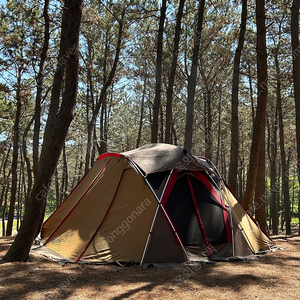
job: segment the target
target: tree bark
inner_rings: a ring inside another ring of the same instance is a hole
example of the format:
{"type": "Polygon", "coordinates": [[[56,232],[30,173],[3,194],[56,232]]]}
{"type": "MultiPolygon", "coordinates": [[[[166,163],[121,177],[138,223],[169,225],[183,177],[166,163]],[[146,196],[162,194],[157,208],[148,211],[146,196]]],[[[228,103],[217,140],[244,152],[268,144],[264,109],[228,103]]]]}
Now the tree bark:
{"type": "Polygon", "coordinates": [[[286,230],[286,234],[289,235],[291,234],[291,217],[290,206],[289,183],[289,171],[287,165],[285,148],[284,137],[284,132],[283,117],[282,108],[281,89],[280,68],[278,58],[278,53],[280,45],[279,44],[275,51],[275,55],[276,77],[276,87],[277,105],[277,109],[279,124],[280,149],[281,157],[282,176],[282,180],[284,203],[285,216],[286,230]]]}
{"type": "Polygon", "coordinates": [[[4,194],[5,196],[5,190],[7,187],[9,175],[6,175],[6,171],[7,163],[9,162],[9,158],[11,146],[9,145],[6,156],[5,156],[3,164],[1,169],[2,169],[3,178],[2,189],[0,200],[0,210],[1,210],[3,203],[4,198],[5,200],[4,194]]]}
{"type": "Polygon", "coordinates": [[[56,115],[58,113],[62,86],[67,61],[70,54],[70,49],[75,50],[73,44],[69,49],[67,44],[68,32],[69,26],[71,21],[66,11],[67,9],[65,5],[63,12],[62,19],[61,31],[60,46],[58,57],[58,61],[55,74],[54,74],[52,90],[51,91],[51,96],[48,116],[47,121],[47,125],[45,129],[44,136],[44,140],[49,140],[52,134],[55,125],[56,115]]]}
{"type": "Polygon", "coordinates": [[[205,0],[201,0],[199,4],[199,8],[197,14],[198,19],[197,24],[195,35],[194,45],[192,59],[191,71],[190,75],[188,79],[188,96],[187,103],[186,118],[185,135],[184,148],[189,151],[191,150],[192,146],[193,131],[194,113],[194,102],[196,85],[197,77],[198,61],[202,30],[205,2],[205,0]]]}
{"type": "Polygon", "coordinates": [[[66,59],[66,72],[65,87],[60,108],[54,119],[49,120],[49,114],[45,129],[49,134],[44,138],[40,159],[40,171],[39,175],[35,181],[31,194],[25,206],[25,213],[23,221],[18,234],[9,250],[5,255],[3,261],[26,261],[33,241],[39,232],[44,216],[47,196],[50,186],[52,177],[54,173],[66,136],[70,123],[74,117],[73,112],[76,102],[78,82],[78,54],[79,30],[81,21],[82,7],[83,0],[65,0],[63,19],[67,20],[64,25],[68,24],[67,28],[62,28],[67,34],[66,44],[69,55],[66,59]]]}
{"type": "Polygon", "coordinates": [[[176,20],[175,33],[173,44],[173,54],[171,66],[171,69],[168,82],[167,94],[166,113],[166,120],[165,139],[165,143],[171,143],[171,133],[172,111],[172,103],[173,93],[174,83],[177,65],[178,56],[179,52],[179,45],[181,29],[181,23],[185,1],[186,0],[180,0],[179,5],[177,16],[176,20]]]}
{"type": "Polygon", "coordinates": [[[205,115],[205,157],[212,161],[213,160],[212,155],[213,157],[213,139],[212,120],[212,111],[211,94],[211,90],[207,88],[207,91],[205,99],[204,98],[205,104],[205,111],[204,109],[205,115]]]}
{"type": "Polygon", "coordinates": [[[268,89],[267,88],[267,79],[268,75],[267,70],[267,62],[266,39],[265,12],[265,0],[256,0],[257,40],[257,45],[256,49],[257,53],[257,84],[258,88],[257,103],[256,118],[255,116],[253,136],[251,147],[249,167],[248,171],[246,188],[244,196],[244,204],[246,208],[249,212],[252,212],[253,202],[253,197],[256,183],[258,166],[259,166],[260,143],[262,139],[261,137],[264,133],[263,129],[265,120],[268,89]]]}
{"type": "MultiPolygon", "coordinates": [[[[261,137],[260,149],[259,160],[259,167],[257,171],[257,181],[255,189],[255,217],[257,221],[264,230],[268,231],[266,220],[266,201],[267,199],[266,194],[265,173],[265,135],[264,133],[261,137]]],[[[263,131],[265,134],[265,125],[263,131]]]]}
{"type": "Polygon", "coordinates": [[[246,29],[247,11],[247,0],[242,0],[242,8],[241,21],[238,45],[236,49],[234,60],[233,79],[232,88],[231,111],[231,145],[230,156],[229,177],[228,184],[235,194],[237,192],[237,178],[238,168],[239,146],[239,119],[238,115],[239,93],[239,86],[240,68],[241,54],[243,49],[246,29]]]}
{"type": "Polygon", "coordinates": [[[151,135],[151,143],[157,143],[158,138],[159,122],[159,112],[161,105],[161,89],[162,67],[162,62],[163,46],[163,42],[164,24],[166,13],[166,0],[162,0],[162,3],[160,11],[160,18],[158,34],[157,41],[157,49],[156,72],[155,95],[153,109],[153,119],[151,135]]]}
{"type": "MultiPolygon", "coordinates": [[[[300,56],[299,33],[299,12],[300,0],[293,0],[291,11],[291,29],[292,47],[293,69],[293,75],[294,97],[295,101],[296,121],[296,132],[297,148],[297,152],[298,164],[297,162],[298,170],[298,179],[300,184],[300,59],[299,54],[300,56]]],[[[299,223],[300,221],[300,212],[299,214],[299,223]]],[[[300,233],[300,225],[299,227],[299,235],[300,233]]]]}
{"type": "Polygon", "coordinates": [[[6,235],[9,236],[12,234],[13,222],[14,217],[15,207],[17,188],[18,179],[17,170],[18,163],[19,141],[19,127],[21,112],[22,103],[21,94],[21,67],[19,67],[18,72],[17,82],[16,99],[17,102],[16,107],[16,111],[13,129],[13,141],[12,164],[11,170],[12,174],[12,178],[11,193],[9,209],[8,220],[7,224],[6,235]]]}
{"type": "Polygon", "coordinates": [[[58,171],[56,167],[54,176],[55,183],[55,187],[56,203],[56,209],[60,204],[60,195],[59,186],[58,171]]]}
{"type": "Polygon", "coordinates": [[[23,134],[22,141],[22,147],[24,160],[26,164],[27,176],[27,192],[25,198],[26,199],[28,198],[31,191],[33,181],[32,178],[32,172],[31,163],[27,153],[27,145],[26,141],[30,128],[34,121],[34,115],[26,127],[23,134]]]}
{"type": "MultiPolygon", "coordinates": [[[[141,105],[140,119],[139,126],[138,135],[136,144],[136,148],[139,148],[140,146],[141,136],[143,124],[144,112],[145,99],[146,93],[147,82],[148,76],[147,71],[148,70],[144,71],[144,82],[142,94],[141,105]]],[[[146,66],[146,63],[145,64],[146,66]]]]}
{"type": "Polygon", "coordinates": [[[274,119],[274,124],[272,127],[268,126],[268,152],[270,164],[270,204],[271,220],[271,224],[272,232],[274,235],[278,234],[278,193],[279,193],[278,188],[279,186],[277,180],[276,164],[277,152],[277,126],[278,128],[277,119],[277,105],[276,107],[274,119]]]}
{"type": "Polygon", "coordinates": [[[49,0],[45,0],[44,5],[43,15],[44,19],[44,40],[41,54],[40,58],[39,69],[37,77],[37,87],[35,105],[35,117],[34,115],[35,122],[34,128],[33,145],[33,168],[35,179],[38,175],[39,169],[39,143],[40,129],[41,121],[40,123],[41,113],[41,101],[43,88],[44,72],[44,68],[48,50],[49,46],[50,32],[50,24],[48,12],[49,0]]]}

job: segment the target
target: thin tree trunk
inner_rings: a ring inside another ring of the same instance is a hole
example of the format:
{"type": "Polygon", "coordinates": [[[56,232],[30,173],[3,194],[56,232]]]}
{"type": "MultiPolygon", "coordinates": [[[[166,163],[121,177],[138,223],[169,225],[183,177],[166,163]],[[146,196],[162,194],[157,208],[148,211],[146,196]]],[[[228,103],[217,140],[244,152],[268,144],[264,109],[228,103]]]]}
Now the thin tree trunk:
{"type": "Polygon", "coordinates": [[[160,127],[159,142],[162,143],[163,143],[164,137],[164,121],[163,117],[164,117],[162,106],[161,106],[159,111],[160,113],[160,127]]]}
{"type": "Polygon", "coordinates": [[[52,177],[55,171],[70,123],[74,116],[73,111],[76,103],[78,82],[78,54],[79,30],[81,21],[82,7],[83,0],[65,0],[63,19],[67,20],[69,24],[66,29],[62,27],[62,31],[68,32],[66,44],[69,56],[66,60],[66,72],[65,87],[60,108],[54,119],[49,119],[49,114],[45,130],[49,134],[44,138],[40,159],[40,172],[38,177],[35,181],[30,197],[27,202],[25,208],[25,213],[23,221],[18,234],[9,250],[5,255],[3,261],[27,261],[30,249],[34,239],[39,233],[44,216],[47,196],[50,186],[52,177]]]}
{"type": "Polygon", "coordinates": [[[2,236],[5,236],[6,225],[5,222],[6,209],[7,205],[7,201],[8,187],[6,189],[5,195],[5,199],[3,207],[2,220],[2,236]]]}
{"type": "Polygon", "coordinates": [[[275,54],[275,59],[277,83],[276,96],[277,94],[277,103],[279,126],[280,148],[281,156],[282,174],[282,178],[284,205],[285,214],[286,230],[286,234],[289,235],[291,234],[291,223],[290,225],[291,219],[290,206],[289,183],[289,170],[287,166],[284,138],[284,130],[283,119],[282,106],[281,91],[281,87],[280,70],[278,58],[278,52],[280,45],[278,45],[275,54]]]}
{"type": "Polygon", "coordinates": [[[5,155],[4,161],[2,167],[3,180],[2,191],[0,201],[0,210],[1,210],[4,198],[5,192],[5,188],[7,184],[9,176],[7,175],[6,174],[7,163],[9,162],[9,157],[11,149],[11,145],[9,145],[6,156],[5,155]]]}
{"type": "Polygon", "coordinates": [[[56,206],[57,208],[60,204],[60,196],[59,187],[58,172],[57,167],[55,170],[55,188],[56,202],[56,206]]]}
{"type": "Polygon", "coordinates": [[[45,0],[44,5],[43,15],[44,19],[44,41],[40,58],[39,69],[37,77],[37,88],[35,106],[35,117],[34,115],[35,121],[34,129],[33,144],[33,168],[35,179],[38,175],[39,169],[39,138],[40,128],[41,122],[40,124],[41,112],[41,101],[43,88],[44,70],[45,63],[49,46],[50,32],[50,24],[48,12],[49,0],[45,0]]]}
{"type": "Polygon", "coordinates": [[[7,204],[8,192],[10,188],[10,178],[9,180],[11,173],[11,169],[10,169],[6,179],[6,188],[4,196],[3,215],[2,213],[2,236],[5,236],[6,227],[5,223],[5,219],[7,204]]]}
{"type": "Polygon", "coordinates": [[[69,25],[71,21],[68,16],[66,12],[67,8],[66,9],[66,5],[63,10],[61,30],[60,47],[58,57],[58,61],[55,74],[54,74],[52,90],[51,91],[51,96],[48,116],[47,121],[47,125],[45,129],[43,139],[47,141],[52,136],[55,124],[56,116],[58,112],[59,108],[60,98],[61,92],[64,76],[66,65],[68,58],[73,52],[78,50],[74,48],[77,45],[73,45],[68,47],[67,43],[67,39],[68,35],[69,25]]]}
{"type": "Polygon", "coordinates": [[[111,84],[115,75],[120,56],[121,46],[123,31],[124,20],[125,10],[123,10],[119,23],[118,39],[116,47],[116,52],[115,57],[112,68],[101,90],[99,98],[93,110],[93,113],[88,125],[88,131],[87,146],[85,164],[85,172],[89,171],[90,165],[91,150],[93,146],[92,140],[93,132],[93,131],[96,121],[96,119],[98,115],[104,99],[106,95],[107,90],[111,84]]]}
{"type": "Polygon", "coordinates": [[[251,73],[251,69],[250,60],[248,63],[248,68],[249,84],[249,89],[251,105],[252,119],[252,131],[254,131],[255,112],[255,108],[253,92],[253,87],[251,73]]]}
{"type": "Polygon", "coordinates": [[[147,70],[144,74],[144,82],[142,94],[141,105],[140,119],[139,126],[138,135],[136,144],[136,148],[139,148],[140,146],[141,136],[143,124],[144,112],[144,107],[146,91],[147,83],[147,79],[148,77],[147,70]]]}
{"type": "Polygon", "coordinates": [[[277,126],[278,128],[277,121],[277,105],[276,107],[275,114],[274,118],[275,118],[274,124],[271,129],[269,125],[268,128],[268,152],[270,163],[270,205],[272,232],[274,234],[278,234],[278,205],[277,200],[278,196],[278,187],[276,167],[277,149],[277,126]]]}
{"type": "Polygon", "coordinates": [[[18,163],[19,141],[19,127],[21,112],[22,103],[21,96],[21,69],[18,70],[17,86],[16,97],[17,105],[16,112],[13,129],[13,138],[12,169],[11,167],[12,175],[12,179],[11,192],[9,209],[8,220],[7,224],[6,235],[9,236],[12,234],[13,221],[14,217],[15,207],[17,188],[18,179],[17,170],[18,163]]]}
{"type": "Polygon", "coordinates": [[[222,105],[222,93],[220,89],[219,95],[218,112],[218,130],[217,143],[216,160],[216,166],[218,166],[219,162],[220,151],[221,135],[221,121],[222,105]]]}
{"type": "MultiPolygon", "coordinates": [[[[16,214],[17,220],[17,232],[19,229],[19,223],[20,213],[19,215],[20,211],[20,204],[22,201],[21,193],[22,182],[23,177],[22,174],[23,173],[22,168],[20,168],[20,172],[18,185],[17,206],[16,214]]],[[[22,163],[23,157],[22,159],[22,154],[20,155],[21,157],[20,156],[21,161],[21,165],[22,163]]]]}
{"type": "Polygon", "coordinates": [[[160,18],[158,34],[157,41],[157,50],[156,55],[157,53],[156,68],[156,76],[155,91],[155,95],[153,109],[153,119],[151,137],[151,143],[157,143],[158,138],[159,122],[159,113],[161,106],[161,88],[162,66],[163,43],[164,24],[166,13],[166,0],[162,0],[162,3],[160,11],[160,18]]]}
{"type": "Polygon", "coordinates": [[[66,197],[67,196],[68,184],[69,179],[68,176],[68,167],[66,155],[66,151],[65,142],[64,144],[63,149],[62,153],[63,152],[62,156],[63,158],[63,169],[61,181],[62,182],[61,186],[60,199],[59,203],[62,203],[66,197]]]}
{"type": "Polygon", "coordinates": [[[206,96],[204,100],[206,102],[205,121],[206,119],[205,125],[206,123],[205,130],[205,157],[212,161],[213,151],[213,140],[212,121],[212,110],[211,95],[211,91],[209,90],[207,90],[207,92],[206,96]]]}
{"type": "Polygon", "coordinates": [[[244,196],[244,204],[247,210],[251,212],[253,205],[253,198],[257,176],[258,164],[259,166],[260,143],[262,139],[261,137],[264,133],[264,125],[266,112],[267,96],[268,92],[267,85],[267,79],[268,75],[267,70],[267,62],[266,39],[265,12],[265,0],[256,0],[256,9],[257,31],[257,83],[258,87],[257,104],[256,116],[255,118],[253,135],[251,147],[249,167],[247,178],[247,182],[246,189],[244,196]]]}
{"type": "Polygon", "coordinates": [[[179,5],[177,16],[176,20],[175,33],[173,44],[173,54],[172,58],[171,69],[168,82],[167,94],[166,113],[166,124],[165,139],[165,143],[170,143],[171,141],[171,133],[172,111],[172,104],[173,92],[175,76],[179,51],[179,45],[181,29],[181,23],[185,1],[186,0],[180,0],[179,5]]]}
{"type": "Polygon", "coordinates": [[[197,77],[198,61],[201,38],[202,29],[205,3],[205,0],[200,0],[199,7],[197,15],[197,27],[194,35],[195,35],[194,45],[192,59],[191,71],[190,75],[188,79],[188,97],[187,101],[186,120],[185,135],[184,148],[190,151],[192,147],[193,128],[194,116],[194,102],[196,86],[197,77]]]}
{"type": "Polygon", "coordinates": [[[33,179],[32,181],[32,170],[30,160],[27,154],[27,145],[26,141],[30,128],[34,121],[34,117],[33,117],[28,124],[25,129],[23,135],[22,140],[22,144],[23,156],[26,164],[27,174],[27,193],[25,197],[26,200],[28,198],[31,191],[33,179]]]}
{"type": "MultiPolygon", "coordinates": [[[[293,0],[291,11],[291,29],[292,47],[293,69],[293,80],[295,105],[296,117],[296,130],[297,148],[297,152],[298,164],[297,162],[298,170],[298,179],[300,185],[300,59],[299,54],[300,56],[299,33],[299,12],[300,0],[293,0]]],[[[299,215],[299,225],[300,223],[300,213],[298,209],[299,215]]],[[[299,235],[300,233],[300,224],[299,226],[299,235]]]]}
{"type": "Polygon", "coordinates": [[[236,49],[234,60],[233,80],[232,87],[231,113],[231,147],[230,156],[229,177],[228,184],[235,194],[237,191],[237,179],[238,167],[239,145],[239,121],[238,112],[239,96],[238,98],[239,90],[240,64],[241,58],[241,54],[243,49],[246,29],[247,11],[247,0],[242,0],[242,8],[241,21],[238,45],[236,49]]]}

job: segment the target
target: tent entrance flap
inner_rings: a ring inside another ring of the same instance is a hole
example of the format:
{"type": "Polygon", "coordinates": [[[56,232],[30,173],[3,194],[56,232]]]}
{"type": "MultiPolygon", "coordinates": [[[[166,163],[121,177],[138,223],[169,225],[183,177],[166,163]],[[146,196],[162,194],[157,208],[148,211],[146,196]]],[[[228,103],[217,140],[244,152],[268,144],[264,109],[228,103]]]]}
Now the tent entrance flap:
{"type": "Polygon", "coordinates": [[[175,233],[173,233],[168,222],[164,213],[161,208],[158,211],[152,234],[147,253],[145,259],[145,263],[152,263],[181,262],[185,262],[186,260],[184,253],[181,246],[177,243],[175,233]]]}
{"type": "Polygon", "coordinates": [[[209,243],[207,237],[205,229],[199,212],[195,196],[191,182],[190,178],[191,177],[187,176],[188,183],[190,191],[192,198],[192,199],[196,214],[200,227],[202,234],[206,245],[207,253],[208,251],[208,256],[211,257],[212,255],[212,254],[209,243]]]}

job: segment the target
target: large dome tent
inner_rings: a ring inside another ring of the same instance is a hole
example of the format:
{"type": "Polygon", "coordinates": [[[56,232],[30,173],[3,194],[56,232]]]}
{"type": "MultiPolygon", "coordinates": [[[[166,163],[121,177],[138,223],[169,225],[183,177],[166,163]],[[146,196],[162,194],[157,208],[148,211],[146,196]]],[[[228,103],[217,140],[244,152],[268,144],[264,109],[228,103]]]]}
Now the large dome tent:
{"type": "Polygon", "coordinates": [[[97,162],[76,186],[67,198],[45,222],[42,228],[42,236],[43,246],[39,249],[53,258],[71,262],[93,263],[124,262],[132,261],[141,264],[195,262],[205,259],[220,260],[231,258],[243,258],[271,250],[276,245],[246,210],[230,190],[213,164],[205,158],[197,157],[177,146],[166,144],[150,144],[137,149],[122,153],[105,153],[98,158],[97,162]]]}

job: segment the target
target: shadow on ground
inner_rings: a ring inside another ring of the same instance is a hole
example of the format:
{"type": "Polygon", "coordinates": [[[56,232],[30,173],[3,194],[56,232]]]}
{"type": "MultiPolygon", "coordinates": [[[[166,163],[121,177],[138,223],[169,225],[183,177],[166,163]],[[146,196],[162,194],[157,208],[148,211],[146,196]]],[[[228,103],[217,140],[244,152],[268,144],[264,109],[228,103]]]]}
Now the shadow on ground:
{"type": "MultiPolygon", "coordinates": [[[[280,282],[280,273],[262,277],[255,272],[259,263],[261,266],[276,265],[280,268],[293,262],[293,266],[300,267],[299,257],[293,252],[288,255],[277,255],[284,250],[278,250],[277,252],[265,255],[254,261],[237,261],[178,268],[156,268],[150,267],[145,270],[136,265],[121,267],[113,265],[88,265],[68,264],[63,267],[41,256],[31,256],[31,262],[25,263],[10,263],[0,264],[0,299],[52,299],[69,298],[81,288],[90,290],[96,299],[101,299],[101,294],[112,286],[119,286],[118,293],[111,295],[109,299],[118,300],[125,299],[141,292],[147,293],[158,287],[171,293],[178,288],[193,291],[193,286],[200,288],[225,288],[234,292],[238,292],[249,285],[260,287],[274,287],[274,282],[280,282]],[[129,290],[121,288],[130,286],[134,287],[129,290]]],[[[0,239],[0,252],[2,257],[10,244],[7,239],[0,239]]],[[[299,239],[287,242],[290,245],[299,247],[299,239]]]]}

